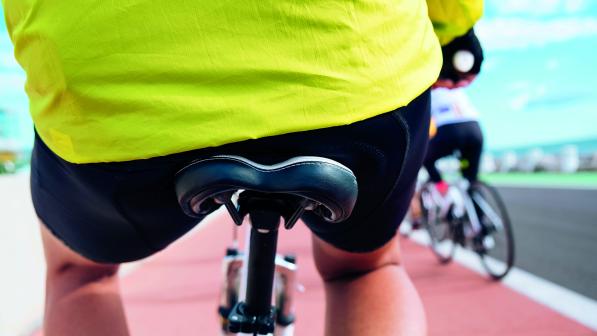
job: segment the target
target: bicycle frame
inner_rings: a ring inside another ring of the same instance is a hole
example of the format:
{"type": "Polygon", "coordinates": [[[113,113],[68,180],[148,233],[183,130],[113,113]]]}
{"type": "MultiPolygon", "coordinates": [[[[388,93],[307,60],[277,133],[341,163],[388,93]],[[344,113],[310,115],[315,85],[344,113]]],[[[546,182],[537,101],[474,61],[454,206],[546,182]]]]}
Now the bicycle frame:
{"type": "MultiPolygon", "coordinates": [[[[451,184],[447,194],[443,196],[434,188],[429,188],[430,193],[428,197],[422,194],[424,205],[429,209],[435,208],[439,211],[433,211],[428,215],[432,223],[436,221],[436,216],[440,218],[447,218],[450,211],[453,218],[464,218],[465,214],[468,219],[464,224],[469,224],[464,227],[465,231],[465,237],[469,239],[475,236],[482,230],[482,226],[475,210],[474,202],[479,203],[469,196],[467,191],[468,187],[468,181],[462,180],[451,184]]],[[[489,208],[485,203],[485,209],[489,208]]],[[[482,201],[481,197],[477,197],[482,201]]]]}
{"type": "MultiPolygon", "coordinates": [[[[255,215],[249,214],[244,222],[249,224],[250,230],[245,236],[244,252],[225,257],[224,266],[225,285],[223,289],[224,293],[220,303],[221,307],[228,307],[233,304],[234,308],[230,313],[228,323],[234,322],[234,310],[238,308],[238,303],[244,303],[243,310],[254,316],[273,317],[273,309],[276,308],[276,320],[271,319],[269,323],[275,323],[274,333],[269,333],[265,335],[286,336],[292,336],[294,332],[294,313],[293,309],[294,291],[297,287],[295,274],[297,267],[295,263],[282,256],[276,254],[278,228],[282,217],[275,211],[268,214],[255,215]],[[234,288],[238,288],[238,293],[235,293],[234,288]],[[239,278],[238,285],[234,282],[239,278]],[[274,220],[278,215],[278,221],[274,220]]],[[[223,331],[223,335],[256,335],[258,332],[246,333],[238,333],[223,331]]],[[[234,226],[233,248],[238,247],[237,238],[238,226],[234,226]]]]}
{"type": "Polygon", "coordinates": [[[466,234],[467,238],[471,238],[477,235],[481,231],[482,227],[480,222],[472,200],[468,193],[466,189],[468,188],[468,183],[464,184],[465,183],[460,183],[457,187],[461,195],[465,210],[468,218],[468,222],[470,225],[470,233],[466,234]]]}
{"type": "Polygon", "coordinates": [[[480,208],[483,212],[490,220],[496,227],[498,229],[503,229],[503,223],[501,219],[489,205],[480,195],[476,194],[474,194],[472,198],[475,202],[480,208]]]}

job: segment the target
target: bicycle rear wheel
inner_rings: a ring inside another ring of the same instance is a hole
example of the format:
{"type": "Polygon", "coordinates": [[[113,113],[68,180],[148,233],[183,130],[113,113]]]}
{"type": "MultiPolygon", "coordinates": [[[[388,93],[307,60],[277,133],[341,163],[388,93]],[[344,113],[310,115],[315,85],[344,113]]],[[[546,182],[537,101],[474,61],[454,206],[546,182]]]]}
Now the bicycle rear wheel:
{"type": "Polygon", "coordinates": [[[482,227],[481,236],[483,248],[479,252],[483,266],[493,280],[498,280],[504,277],[513,266],[515,250],[513,233],[510,219],[503,201],[495,188],[483,182],[478,182],[472,187],[471,196],[477,210],[480,223],[482,227]]]}
{"type": "Polygon", "coordinates": [[[422,187],[419,200],[421,205],[422,217],[422,223],[428,233],[430,240],[430,248],[441,264],[446,264],[452,261],[455,251],[456,245],[453,239],[453,228],[450,222],[444,219],[440,218],[439,212],[439,208],[433,199],[434,186],[429,182],[422,187]]]}

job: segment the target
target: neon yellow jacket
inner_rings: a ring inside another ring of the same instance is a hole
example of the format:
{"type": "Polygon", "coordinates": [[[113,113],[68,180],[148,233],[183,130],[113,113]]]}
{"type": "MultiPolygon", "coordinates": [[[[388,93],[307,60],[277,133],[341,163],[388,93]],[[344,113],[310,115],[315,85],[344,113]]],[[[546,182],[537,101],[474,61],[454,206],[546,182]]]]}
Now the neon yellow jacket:
{"type": "Polygon", "coordinates": [[[67,161],[81,163],[122,161],[159,156],[249,139],[353,123],[406,105],[434,82],[441,68],[441,52],[428,15],[439,18],[437,28],[448,36],[469,28],[477,17],[480,7],[471,4],[482,1],[430,0],[430,11],[423,0],[301,1],[287,0],[190,1],[174,0],[121,0],[117,1],[87,0],[76,1],[2,0],[16,58],[27,73],[26,89],[30,102],[30,111],[39,135],[54,152],[67,161]],[[452,27],[447,25],[449,16],[476,12],[452,27]],[[454,2],[454,6],[443,6],[444,2],[454,2]]]}
{"type": "Polygon", "coordinates": [[[456,37],[463,35],[473,26],[475,22],[479,20],[483,11],[483,0],[427,0],[429,8],[429,15],[436,33],[440,41],[441,45],[445,45],[456,37]]]}

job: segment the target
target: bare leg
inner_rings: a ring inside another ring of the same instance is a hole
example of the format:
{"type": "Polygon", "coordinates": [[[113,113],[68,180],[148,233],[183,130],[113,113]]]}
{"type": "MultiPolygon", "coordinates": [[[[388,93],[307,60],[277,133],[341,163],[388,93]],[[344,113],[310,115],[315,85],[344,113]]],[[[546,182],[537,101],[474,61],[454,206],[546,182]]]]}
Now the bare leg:
{"type": "Polygon", "coordinates": [[[410,210],[411,220],[414,222],[420,222],[422,215],[422,211],[421,206],[419,201],[420,193],[419,191],[415,191],[410,203],[410,210]]]}
{"type": "Polygon", "coordinates": [[[77,254],[68,248],[59,240],[42,224],[41,231],[47,265],[46,284],[46,296],[44,326],[44,336],[99,335],[124,336],[129,335],[119,290],[117,274],[118,265],[106,265],[93,262],[77,254]]]}
{"type": "Polygon", "coordinates": [[[378,336],[395,335],[419,336],[426,335],[426,324],[424,310],[418,294],[400,263],[400,253],[397,237],[375,252],[360,254],[342,251],[315,237],[313,247],[316,265],[325,283],[326,301],[326,324],[325,335],[329,336],[374,335],[378,336]]]}

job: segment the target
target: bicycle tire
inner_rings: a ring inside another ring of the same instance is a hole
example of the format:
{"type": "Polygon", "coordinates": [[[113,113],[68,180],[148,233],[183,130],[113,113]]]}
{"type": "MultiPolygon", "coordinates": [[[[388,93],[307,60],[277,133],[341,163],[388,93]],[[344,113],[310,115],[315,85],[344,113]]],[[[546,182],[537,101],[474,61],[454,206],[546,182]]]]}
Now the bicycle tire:
{"type": "Polygon", "coordinates": [[[498,191],[493,187],[483,182],[477,182],[472,190],[473,200],[481,209],[483,217],[479,219],[481,220],[484,232],[484,237],[491,237],[495,245],[490,248],[485,247],[482,251],[478,251],[483,266],[486,271],[493,280],[499,280],[506,276],[514,264],[515,252],[514,236],[510,218],[505,205],[498,191]],[[480,196],[491,208],[501,220],[501,225],[497,225],[490,219],[491,215],[487,213],[475,198],[475,193],[480,196]]]}
{"type": "Polygon", "coordinates": [[[408,212],[404,219],[402,222],[399,227],[398,232],[400,236],[406,238],[410,237],[411,233],[414,231],[411,217],[409,213],[408,212]]]}
{"type": "Polygon", "coordinates": [[[428,233],[430,241],[429,246],[433,253],[441,264],[449,264],[453,259],[456,248],[453,235],[453,227],[449,221],[439,218],[438,214],[439,210],[436,204],[431,200],[430,195],[431,191],[430,188],[435,188],[431,183],[427,183],[422,186],[419,201],[421,206],[422,218],[422,223],[428,233]],[[433,214],[429,212],[436,212],[433,214]]]}

